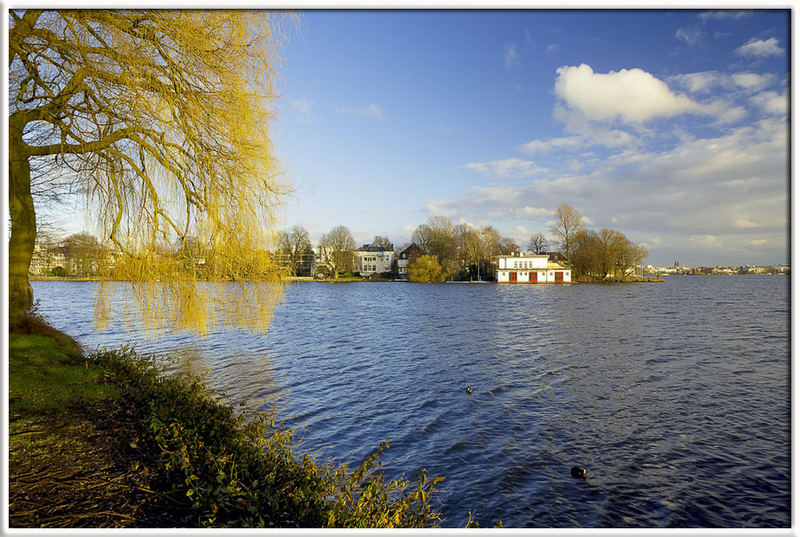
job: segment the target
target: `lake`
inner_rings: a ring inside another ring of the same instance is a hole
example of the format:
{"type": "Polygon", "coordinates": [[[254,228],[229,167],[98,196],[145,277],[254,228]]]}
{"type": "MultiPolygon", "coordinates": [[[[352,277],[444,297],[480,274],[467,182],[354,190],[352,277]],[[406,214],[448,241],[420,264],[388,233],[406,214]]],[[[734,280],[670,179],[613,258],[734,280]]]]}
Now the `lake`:
{"type": "Polygon", "coordinates": [[[151,340],[116,323],[106,332],[96,333],[92,320],[93,282],[33,282],[35,297],[41,300],[40,311],[53,325],[75,337],[88,350],[136,340],[139,353],[169,353],[178,357],[177,367],[205,373],[209,384],[254,408],[274,409],[285,424],[296,429],[305,449],[357,464],[389,436],[392,444],[382,457],[387,477],[412,476],[421,467],[446,478],[440,486],[444,527],[464,527],[469,513],[484,527],[501,519],[505,527],[790,527],[790,278],[783,276],[672,276],[663,283],[537,285],[366,283],[291,283],[266,335],[237,330],[218,330],[203,339],[180,332],[151,340]],[[587,480],[570,478],[574,464],[588,469],[587,480]]]}

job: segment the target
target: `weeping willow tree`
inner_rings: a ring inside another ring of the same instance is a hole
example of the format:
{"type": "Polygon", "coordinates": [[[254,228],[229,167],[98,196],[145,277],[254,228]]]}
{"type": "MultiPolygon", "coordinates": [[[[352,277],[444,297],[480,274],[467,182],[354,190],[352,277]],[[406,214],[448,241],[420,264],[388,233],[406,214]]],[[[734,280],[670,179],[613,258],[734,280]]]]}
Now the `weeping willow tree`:
{"type": "Polygon", "coordinates": [[[174,326],[204,332],[218,322],[234,323],[258,330],[266,328],[272,308],[281,295],[278,272],[268,252],[273,247],[276,211],[287,189],[270,143],[271,106],[274,102],[277,55],[288,20],[285,14],[260,11],[113,10],[10,10],[9,15],[9,207],[11,230],[9,245],[9,311],[12,321],[25,313],[34,302],[28,272],[36,236],[36,208],[40,208],[38,192],[57,198],[60,193],[81,193],[106,246],[113,252],[103,285],[98,286],[96,319],[101,325],[111,317],[111,306],[116,304],[113,280],[125,280],[147,327],[174,326]]]}

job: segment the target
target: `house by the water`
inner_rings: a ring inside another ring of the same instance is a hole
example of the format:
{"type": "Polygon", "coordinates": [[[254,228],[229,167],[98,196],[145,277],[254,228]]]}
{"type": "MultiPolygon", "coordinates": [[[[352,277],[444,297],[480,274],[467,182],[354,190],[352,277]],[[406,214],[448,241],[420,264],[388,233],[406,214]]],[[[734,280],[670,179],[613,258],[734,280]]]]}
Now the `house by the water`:
{"type": "Polygon", "coordinates": [[[392,271],[392,264],[395,255],[392,244],[382,245],[373,243],[366,244],[353,252],[355,259],[355,270],[359,272],[362,276],[367,276],[377,273],[386,273],[392,271]]]}
{"type": "Polygon", "coordinates": [[[502,255],[498,257],[497,264],[496,279],[498,283],[565,283],[571,281],[571,269],[564,267],[560,263],[550,260],[551,256],[545,254],[541,255],[520,253],[522,254],[502,255]]]}
{"type": "Polygon", "coordinates": [[[418,256],[423,255],[423,251],[416,243],[412,242],[407,246],[401,249],[397,256],[398,279],[404,280],[407,279],[407,272],[409,263],[418,256]]]}

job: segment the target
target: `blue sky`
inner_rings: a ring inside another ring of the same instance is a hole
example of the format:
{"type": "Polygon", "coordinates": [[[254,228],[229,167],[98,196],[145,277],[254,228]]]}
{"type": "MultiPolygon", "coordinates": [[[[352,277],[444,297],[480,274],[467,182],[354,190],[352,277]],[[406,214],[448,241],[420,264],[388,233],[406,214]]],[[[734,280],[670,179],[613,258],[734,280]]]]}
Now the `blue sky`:
{"type": "Polygon", "coordinates": [[[580,210],[591,228],[614,227],[650,249],[649,263],[699,265],[788,262],[789,198],[788,134],[789,12],[584,10],[342,11],[303,11],[300,27],[283,49],[280,87],[282,95],[274,131],[278,156],[296,191],[285,207],[282,224],[306,226],[313,241],[338,224],[348,226],[359,244],[385,234],[397,245],[408,241],[414,228],[437,214],[478,226],[490,224],[524,244],[531,233],[548,231],[553,209],[563,201],[580,210]]]}

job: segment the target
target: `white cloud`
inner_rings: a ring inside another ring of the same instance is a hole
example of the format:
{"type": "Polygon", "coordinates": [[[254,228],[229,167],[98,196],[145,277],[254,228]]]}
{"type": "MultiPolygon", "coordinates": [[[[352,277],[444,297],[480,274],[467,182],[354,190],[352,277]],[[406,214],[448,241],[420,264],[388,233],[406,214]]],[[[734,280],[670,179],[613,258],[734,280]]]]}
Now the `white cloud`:
{"type": "Polygon", "coordinates": [[[738,106],[732,106],[718,101],[711,106],[714,107],[718,109],[718,110],[714,124],[719,125],[727,125],[736,123],[742,120],[748,115],[748,111],[744,107],[738,106]]]}
{"type": "Polygon", "coordinates": [[[504,62],[507,67],[512,65],[516,63],[519,59],[519,55],[515,44],[505,44],[504,62]]]}
{"type": "Polygon", "coordinates": [[[749,229],[761,227],[761,224],[749,220],[741,219],[736,219],[733,224],[735,228],[745,229],[749,229]]]}
{"type": "Polygon", "coordinates": [[[521,225],[518,225],[514,227],[514,229],[515,233],[520,236],[526,236],[530,234],[530,232],[526,227],[521,225]]]}
{"type": "Polygon", "coordinates": [[[612,227],[626,233],[633,242],[645,242],[655,262],[659,255],[684,261],[692,258],[723,263],[774,262],[786,259],[789,177],[788,92],[764,91],[776,84],[779,74],[748,71],[732,72],[708,71],[678,75],[662,80],[638,68],[596,74],[589,65],[559,67],[554,90],[557,99],[552,117],[563,122],[562,135],[531,140],[515,148],[526,154],[544,154],[534,159],[549,169],[540,168],[530,160],[510,159],[471,163],[458,167],[492,175],[498,179],[536,176],[534,181],[474,188],[458,199],[437,202],[434,207],[441,214],[489,222],[506,234],[522,221],[532,229],[545,229],[553,208],[563,201],[579,208],[591,228],[612,227]],[[664,127],[662,122],[646,124],[650,119],[675,117],[684,114],[706,116],[664,127]],[[761,241],[757,252],[748,244],[761,241]]]}
{"type": "Polygon", "coordinates": [[[689,189],[691,184],[709,185],[713,183],[728,184],[735,180],[746,181],[756,177],[771,177],[775,180],[780,180],[786,165],[784,153],[788,144],[785,124],[781,121],[763,121],[756,125],[738,128],[723,136],[697,139],[678,145],[674,150],[651,155],[640,165],[664,180],[689,189]]]}
{"type": "Polygon", "coordinates": [[[581,159],[572,158],[566,161],[566,169],[571,173],[576,173],[580,171],[586,167],[588,163],[581,159]]]}
{"type": "Polygon", "coordinates": [[[732,75],[733,82],[738,86],[745,89],[753,91],[759,91],[761,90],[771,83],[774,78],[773,74],[767,73],[761,74],[749,72],[743,72],[741,73],[736,73],[732,75]]]}
{"type": "Polygon", "coordinates": [[[372,103],[368,105],[360,108],[351,106],[346,106],[335,109],[337,113],[348,114],[354,114],[358,115],[369,116],[379,120],[385,120],[385,115],[384,111],[380,106],[372,103]]]}
{"type": "Polygon", "coordinates": [[[789,101],[786,93],[780,94],[774,91],[766,91],[752,97],[752,102],[766,113],[773,115],[783,115],[788,113],[789,101]]]}
{"type": "MultiPolygon", "coordinates": [[[[578,126],[573,124],[569,127],[573,130],[583,131],[583,134],[539,140],[533,140],[517,147],[522,152],[527,154],[544,153],[556,150],[578,150],[596,146],[600,146],[608,148],[616,148],[627,147],[637,144],[634,136],[628,132],[618,129],[609,129],[586,124],[578,126]]],[[[564,117],[567,122],[571,119],[564,117]]]]}
{"type": "Polygon", "coordinates": [[[689,238],[690,242],[695,246],[700,247],[717,247],[722,244],[719,238],[713,235],[707,234],[702,235],[691,235],[689,238]]]}
{"type": "Polygon", "coordinates": [[[590,143],[587,145],[598,145],[609,148],[614,148],[627,147],[635,144],[636,140],[629,132],[617,129],[596,129],[587,135],[587,139],[590,143]]]}
{"type": "Polygon", "coordinates": [[[712,137],[678,136],[674,147],[648,152],[637,149],[626,150],[594,161],[581,176],[565,170],[569,159],[564,159],[561,167],[524,184],[474,188],[461,198],[438,203],[438,209],[450,212],[456,216],[491,222],[502,232],[522,223],[532,229],[546,229],[554,208],[562,201],[574,206],[593,223],[592,228],[610,227],[620,230],[635,242],[646,242],[654,262],[661,263],[676,259],[718,263],[772,262],[786,258],[789,177],[788,160],[788,126],[785,118],[773,118],[726,130],[726,134],[712,137]],[[768,240],[755,252],[747,251],[746,242],[755,238],[768,240]],[[712,255],[708,251],[716,245],[725,246],[712,255]]]}
{"type": "Polygon", "coordinates": [[[674,81],[680,85],[686,88],[692,93],[701,93],[709,91],[712,87],[718,84],[720,79],[720,72],[712,71],[701,72],[677,75],[670,77],[670,81],[674,81]]]}
{"type": "Polygon", "coordinates": [[[689,45],[694,45],[698,43],[702,38],[702,29],[698,26],[691,26],[689,27],[678,28],[676,32],[675,37],[683,41],[689,45]]]}
{"type": "Polygon", "coordinates": [[[706,71],[702,72],[676,75],[667,78],[669,82],[687,89],[691,94],[706,94],[717,88],[722,88],[730,91],[743,90],[752,92],[762,90],[774,81],[775,77],[770,73],[755,73],[751,72],[725,73],[717,71],[706,71]]]}
{"type": "Polygon", "coordinates": [[[543,53],[543,54],[548,55],[549,55],[556,51],[559,47],[559,45],[555,44],[549,44],[545,49],[543,53]]]}
{"type": "Polygon", "coordinates": [[[534,162],[517,158],[508,158],[501,160],[497,160],[481,163],[468,163],[458,167],[460,168],[467,169],[488,175],[507,178],[520,177],[528,177],[540,174],[547,171],[545,168],[537,167],[534,162]]]}
{"type": "Polygon", "coordinates": [[[704,23],[709,20],[734,19],[740,19],[752,15],[752,11],[746,10],[735,10],[730,9],[726,10],[712,10],[701,12],[698,16],[704,23]]]}
{"type": "Polygon", "coordinates": [[[672,92],[665,82],[638,68],[610,72],[606,74],[595,73],[589,65],[583,64],[576,67],[565,66],[558,68],[555,86],[556,95],[572,110],[591,120],[597,121],[619,119],[626,122],[639,123],[659,117],[671,117],[679,114],[690,113],[708,114],[709,110],[704,106],[683,95],[672,92]]]}
{"type": "Polygon", "coordinates": [[[526,216],[537,216],[535,217],[544,216],[549,216],[553,213],[552,209],[540,208],[533,207],[527,206],[522,207],[522,213],[526,216]]]}
{"type": "Polygon", "coordinates": [[[779,46],[777,40],[775,37],[764,40],[754,38],[749,41],[735,50],[736,54],[744,56],[764,57],[781,55],[785,50],[779,46]]]}
{"type": "Polygon", "coordinates": [[[442,202],[430,202],[426,204],[426,208],[429,212],[435,216],[445,216],[449,217],[453,216],[457,212],[451,208],[444,207],[442,202]]]}
{"type": "Polygon", "coordinates": [[[469,221],[462,217],[459,219],[458,224],[464,225],[468,226],[472,228],[479,228],[490,224],[484,220],[479,222],[477,221],[469,221]]]}
{"type": "Polygon", "coordinates": [[[548,152],[554,149],[560,149],[582,147],[586,144],[583,136],[570,136],[566,137],[552,138],[544,140],[533,140],[518,147],[520,150],[526,153],[531,154],[539,152],[548,152]]]}

